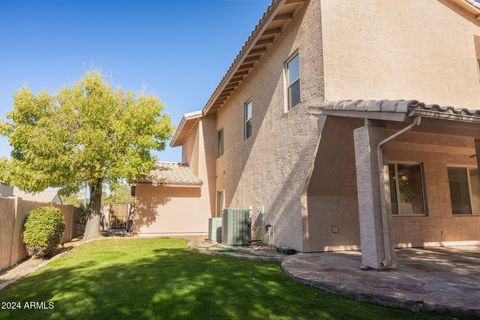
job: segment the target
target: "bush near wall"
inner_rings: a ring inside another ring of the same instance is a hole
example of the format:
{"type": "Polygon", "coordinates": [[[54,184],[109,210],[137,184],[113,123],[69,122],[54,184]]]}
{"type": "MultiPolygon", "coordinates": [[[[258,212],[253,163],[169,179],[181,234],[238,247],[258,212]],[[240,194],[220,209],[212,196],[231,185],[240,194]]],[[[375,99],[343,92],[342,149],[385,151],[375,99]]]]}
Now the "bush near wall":
{"type": "Polygon", "coordinates": [[[26,246],[28,254],[34,257],[38,257],[51,256],[56,250],[60,244],[62,239],[63,233],[65,229],[65,222],[63,214],[60,209],[52,207],[40,207],[30,212],[26,219],[25,228],[23,235],[23,240],[26,246]]]}

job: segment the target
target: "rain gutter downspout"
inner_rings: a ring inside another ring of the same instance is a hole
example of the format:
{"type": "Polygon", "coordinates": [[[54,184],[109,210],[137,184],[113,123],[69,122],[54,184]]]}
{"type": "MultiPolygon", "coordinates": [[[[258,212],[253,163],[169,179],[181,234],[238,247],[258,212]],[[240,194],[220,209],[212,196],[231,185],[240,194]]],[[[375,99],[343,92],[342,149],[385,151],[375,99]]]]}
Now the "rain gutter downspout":
{"type": "Polygon", "coordinates": [[[392,260],[391,251],[390,253],[391,245],[391,240],[389,236],[389,226],[387,222],[388,220],[386,209],[384,186],[383,154],[382,147],[399,136],[417,126],[421,124],[421,117],[417,116],[411,124],[406,127],[383,140],[378,143],[376,151],[377,151],[377,167],[379,179],[380,200],[381,208],[382,228],[382,232],[385,258],[382,262],[382,267],[386,268],[390,267],[392,260]]]}

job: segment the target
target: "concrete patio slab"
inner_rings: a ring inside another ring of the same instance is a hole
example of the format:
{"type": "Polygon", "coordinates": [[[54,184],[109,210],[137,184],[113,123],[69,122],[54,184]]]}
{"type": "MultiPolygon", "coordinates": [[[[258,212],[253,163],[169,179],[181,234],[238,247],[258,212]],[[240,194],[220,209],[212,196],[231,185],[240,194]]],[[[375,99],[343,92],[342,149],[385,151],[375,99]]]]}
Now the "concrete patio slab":
{"type": "Polygon", "coordinates": [[[193,241],[188,244],[189,249],[203,253],[244,259],[264,261],[281,262],[285,255],[280,253],[266,245],[258,244],[253,244],[249,246],[231,246],[209,241],[193,241]]]}
{"type": "Polygon", "coordinates": [[[285,257],[282,263],[283,270],[294,279],[307,284],[360,301],[407,309],[413,311],[432,311],[465,317],[480,318],[480,246],[463,246],[461,247],[446,247],[415,249],[403,249],[397,250],[397,269],[390,271],[360,270],[361,256],[359,252],[304,253],[285,257]]]}

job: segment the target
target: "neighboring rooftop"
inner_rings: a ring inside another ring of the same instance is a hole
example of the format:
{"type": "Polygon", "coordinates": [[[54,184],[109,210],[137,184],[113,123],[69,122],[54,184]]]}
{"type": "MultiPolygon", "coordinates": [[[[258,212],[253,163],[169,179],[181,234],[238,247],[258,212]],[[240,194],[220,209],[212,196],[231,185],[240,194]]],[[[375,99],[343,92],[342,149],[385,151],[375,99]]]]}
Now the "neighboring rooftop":
{"type": "Polygon", "coordinates": [[[154,170],[152,170],[145,180],[141,182],[150,183],[154,185],[170,185],[193,186],[198,186],[202,185],[202,180],[193,173],[192,169],[188,165],[184,163],[166,162],[159,162],[154,170]]]}
{"type": "Polygon", "coordinates": [[[24,200],[45,203],[54,203],[61,204],[62,202],[60,197],[58,193],[58,191],[52,190],[47,190],[35,193],[30,193],[20,190],[16,187],[15,186],[13,194],[14,196],[22,198],[24,200]]]}

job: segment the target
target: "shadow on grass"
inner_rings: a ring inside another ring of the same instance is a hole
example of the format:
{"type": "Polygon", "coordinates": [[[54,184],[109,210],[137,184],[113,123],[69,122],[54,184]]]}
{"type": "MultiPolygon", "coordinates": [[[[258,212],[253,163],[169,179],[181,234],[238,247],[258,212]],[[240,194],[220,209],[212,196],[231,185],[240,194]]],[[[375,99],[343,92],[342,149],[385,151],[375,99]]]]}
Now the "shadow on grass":
{"type": "Polygon", "coordinates": [[[52,301],[56,304],[54,310],[0,310],[0,319],[369,319],[384,318],[388,319],[431,318],[425,314],[413,314],[399,310],[359,303],[317,290],[294,282],[284,275],[277,264],[242,260],[204,255],[179,248],[154,248],[145,255],[123,263],[114,261],[125,255],[123,251],[112,248],[99,253],[94,251],[74,266],[63,266],[61,261],[53,266],[31,276],[0,293],[0,301],[52,301]]]}

